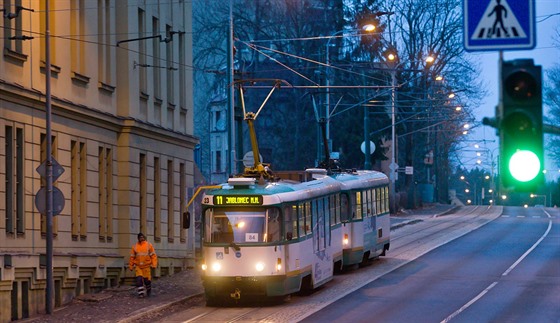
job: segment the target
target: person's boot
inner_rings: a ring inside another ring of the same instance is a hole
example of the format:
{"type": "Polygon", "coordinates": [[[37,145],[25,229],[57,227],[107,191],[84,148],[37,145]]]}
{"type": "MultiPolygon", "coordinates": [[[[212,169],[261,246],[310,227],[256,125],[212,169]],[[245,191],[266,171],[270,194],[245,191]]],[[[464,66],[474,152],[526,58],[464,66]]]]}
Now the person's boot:
{"type": "Polygon", "coordinates": [[[151,281],[149,280],[148,279],[145,283],[147,296],[149,297],[151,294],[151,281]]]}
{"type": "Polygon", "coordinates": [[[146,288],[143,286],[137,288],[137,293],[139,298],[144,298],[146,294],[146,288]]]}

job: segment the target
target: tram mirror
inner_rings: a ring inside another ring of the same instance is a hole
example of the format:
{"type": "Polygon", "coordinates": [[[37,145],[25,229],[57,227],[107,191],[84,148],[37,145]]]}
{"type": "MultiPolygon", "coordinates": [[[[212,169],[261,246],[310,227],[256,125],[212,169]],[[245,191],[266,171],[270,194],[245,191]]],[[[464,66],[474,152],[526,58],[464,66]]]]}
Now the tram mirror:
{"type": "Polygon", "coordinates": [[[189,229],[190,227],[190,211],[189,213],[188,211],[183,213],[183,229],[189,229]]]}

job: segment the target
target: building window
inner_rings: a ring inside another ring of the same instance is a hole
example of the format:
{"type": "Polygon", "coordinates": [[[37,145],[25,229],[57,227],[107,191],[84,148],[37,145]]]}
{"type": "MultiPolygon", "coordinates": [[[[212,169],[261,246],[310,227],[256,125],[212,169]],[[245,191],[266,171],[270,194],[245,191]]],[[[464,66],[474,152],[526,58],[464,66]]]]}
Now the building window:
{"type": "Polygon", "coordinates": [[[14,234],[14,230],[18,234],[23,234],[25,229],[24,216],[24,152],[23,148],[24,142],[23,129],[19,127],[15,128],[15,137],[14,134],[14,127],[10,126],[5,126],[5,148],[6,156],[5,160],[6,178],[5,198],[6,210],[6,232],[10,234],[14,234]]]}
{"type": "Polygon", "coordinates": [[[3,0],[3,8],[7,11],[5,11],[3,16],[4,46],[8,52],[12,52],[18,54],[23,54],[23,47],[22,45],[23,41],[21,38],[23,30],[22,22],[24,21],[21,16],[22,12],[20,10],[20,16],[10,20],[7,16],[8,13],[16,13],[16,6],[22,7],[22,0],[3,0]],[[18,39],[10,39],[13,37],[18,39]]]}
{"type": "Polygon", "coordinates": [[[222,156],[221,151],[215,151],[215,173],[221,173],[222,171],[221,164],[222,166],[222,156]]]}
{"type": "MultiPolygon", "coordinates": [[[[186,37],[184,33],[178,34],[179,60],[178,68],[179,70],[179,104],[182,109],[187,109],[187,99],[186,101],[187,96],[186,69],[184,65],[186,61],[185,48],[185,37],[186,37]]],[[[180,130],[184,131],[185,129],[183,128],[180,130]]]]}
{"type": "Polygon", "coordinates": [[[216,111],[214,111],[214,130],[224,130],[222,116],[222,111],[218,110],[216,111]]]}
{"type": "Polygon", "coordinates": [[[175,199],[174,192],[174,164],[172,160],[168,160],[167,175],[167,212],[168,216],[167,223],[168,233],[167,231],[168,237],[168,242],[174,242],[175,212],[174,203],[175,199]]]}
{"type": "Polygon", "coordinates": [[[180,210],[179,214],[180,222],[180,242],[182,243],[186,242],[186,230],[183,229],[185,225],[183,222],[184,218],[183,219],[182,213],[187,211],[186,208],[187,201],[186,180],[186,170],[185,163],[180,163],[179,167],[180,185],[179,191],[180,190],[179,198],[180,210]]]}
{"type": "MultiPolygon", "coordinates": [[[[56,23],[55,25],[57,10],[57,1],[49,1],[49,17],[50,27],[49,25],[51,35],[56,35],[56,23]]],[[[51,65],[54,65],[56,61],[56,52],[59,44],[57,38],[58,37],[50,37],[50,51],[51,65]]],[[[40,24],[39,26],[41,35],[46,35],[46,28],[45,14],[40,14],[40,24]]],[[[46,62],[46,50],[44,42],[40,42],[41,46],[40,55],[42,62],[46,62]]],[[[40,12],[44,13],[46,10],[46,1],[40,1],[40,12]]]]}
{"type": "Polygon", "coordinates": [[[85,7],[84,0],[75,0],[70,2],[71,9],[70,12],[70,29],[73,40],[70,43],[71,65],[72,71],[81,74],[85,74],[86,64],[85,65],[86,56],[84,36],[86,35],[85,20],[85,7]]]}
{"type": "MultiPolygon", "coordinates": [[[[173,42],[171,41],[166,44],[166,70],[167,78],[166,82],[167,90],[167,100],[168,104],[172,104],[175,102],[174,93],[174,69],[173,62],[174,64],[173,42]]],[[[172,26],[166,24],[166,37],[171,37],[172,26]]]]}
{"type": "Polygon", "coordinates": [[[85,143],[73,140],[71,142],[71,193],[72,197],[71,218],[71,230],[72,238],[75,242],[79,239],[83,241],[87,240],[87,156],[85,147],[85,143]]]}
{"type": "MultiPolygon", "coordinates": [[[[46,134],[40,134],[40,141],[41,143],[40,148],[40,156],[41,163],[45,163],[47,159],[47,138],[46,134]]],[[[57,155],[57,149],[58,145],[56,136],[51,136],[51,153],[52,159],[56,159],[57,155]]],[[[41,236],[46,239],[47,223],[46,215],[41,215],[41,236]]],[[[58,221],[58,217],[53,217],[52,222],[52,232],[55,237],[58,232],[58,227],[57,223],[58,221]]],[[[46,187],[47,183],[46,178],[41,178],[41,187],[46,187]]],[[[55,183],[52,184],[55,185],[55,183]]]]}
{"type": "Polygon", "coordinates": [[[111,84],[111,48],[112,43],[111,36],[113,32],[113,28],[111,26],[111,9],[112,7],[111,0],[98,0],[97,10],[98,12],[98,35],[99,39],[98,44],[98,67],[99,81],[107,85],[111,84]]]}
{"type": "Polygon", "coordinates": [[[109,242],[112,241],[112,222],[113,218],[112,209],[113,205],[112,196],[112,153],[111,148],[99,147],[98,161],[99,181],[99,234],[100,240],[109,242]]]}
{"type": "MultiPolygon", "coordinates": [[[[155,99],[161,99],[161,72],[158,66],[161,66],[160,57],[161,53],[160,52],[160,42],[161,44],[160,38],[153,38],[152,42],[153,58],[152,66],[154,95],[155,99]]],[[[156,36],[160,35],[159,24],[159,19],[156,17],[152,17],[152,36],[156,36]]]]}
{"type": "MultiPolygon", "coordinates": [[[[146,45],[144,40],[139,40],[139,69],[138,67],[139,75],[139,85],[141,93],[147,94],[147,72],[145,67],[147,63],[146,60],[146,45]]],[[[141,9],[138,9],[138,38],[146,37],[145,32],[145,11],[141,9]]]]}
{"type": "Polygon", "coordinates": [[[161,241],[161,213],[162,209],[161,204],[161,169],[160,160],[158,157],[154,157],[154,228],[154,240],[157,242],[161,241]]]}
{"type": "Polygon", "coordinates": [[[139,173],[140,187],[139,197],[140,217],[139,222],[140,232],[147,234],[147,174],[147,158],[145,154],[140,154],[140,175],[139,173]]]}

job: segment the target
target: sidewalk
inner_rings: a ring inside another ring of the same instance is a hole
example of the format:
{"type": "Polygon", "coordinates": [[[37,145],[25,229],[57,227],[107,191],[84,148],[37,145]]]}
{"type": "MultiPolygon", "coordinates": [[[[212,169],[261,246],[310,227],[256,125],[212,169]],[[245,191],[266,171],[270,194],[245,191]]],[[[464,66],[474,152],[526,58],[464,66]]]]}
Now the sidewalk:
{"type": "MultiPolygon", "coordinates": [[[[181,272],[154,280],[152,284],[152,296],[140,299],[136,295],[135,286],[121,286],[117,288],[108,289],[96,294],[87,294],[76,298],[63,307],[55,309],[52,315],[39,315],[23,321],[24,322],[109,322],[134,322],[150,320],[150,314],[171,307],[176,304],[203,294],[203,290],[200,275],[199,268],[190,268],[181,272]]],[[[407,225],[419,222],[426,218],[440,216],[453,211],[456,206],[450,205],[433,204],[423,208],[400,213],[391,217],[391,230],[407,225]]]]}
{"type": "Polygon", "coordinates": [[[439,204],[429,204],[422,208],[417,209],[413,210],[405,210],[396,214],[391,216],[391,230],[394,230],[406,225],[417,223],[422,221],[426,218],[443,216],[447,214],[451,213],[460,206],[455,205],[439,204]]]}
{"type": "Polygon", "coordinates": [[[135,286],[121,286],[117,288],[108,289],[96,294],[87,294],[77,297],[68,304],[60,308],[56,308],[51,315],[44,314],[27,319],[21,322],[126,322],[135,322],[148,321],[150,313],[159,311],[180,302],[203,293],[202,285],[198,269],[190,268],[178,273],[157,279],[152,282],[152,296],[145,298],[137,298],[135,286]]]}

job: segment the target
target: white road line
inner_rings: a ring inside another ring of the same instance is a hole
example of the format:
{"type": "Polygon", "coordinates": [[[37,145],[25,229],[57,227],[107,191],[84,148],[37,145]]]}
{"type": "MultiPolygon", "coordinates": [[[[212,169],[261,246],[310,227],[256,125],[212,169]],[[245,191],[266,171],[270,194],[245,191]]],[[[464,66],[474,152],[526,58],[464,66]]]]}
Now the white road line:
{"type": "MultiPolygon", "coordinates": [[[[549,222],[548,227],[544,234],[542,235],[538,241],[534,243],[532,247],[527,250],[524,254],[501,275],[503,277],[507,276],[524,258],[528,255],[541,243],[551,230],[552,224],[551,217],[549,213],[543,210],[549,218],[549,222]]],[[[482,297],[489,291],[498,284],[498,281],[495,281],[475,297],[468,302],[459,309],[443,320],[442,319],[441,323],[446,323],[462,312],[473,304],[482,297]]]]}
{"type": "Polygon", "coordinates": [[[456,316],[469,307],[479,299],[481,298],[489,291],[495,286],[499,283],[498,282],[494,282],[466,304],[452,314],[442,321],[440,322],[442,323],[446,323],[456,316]]]}

